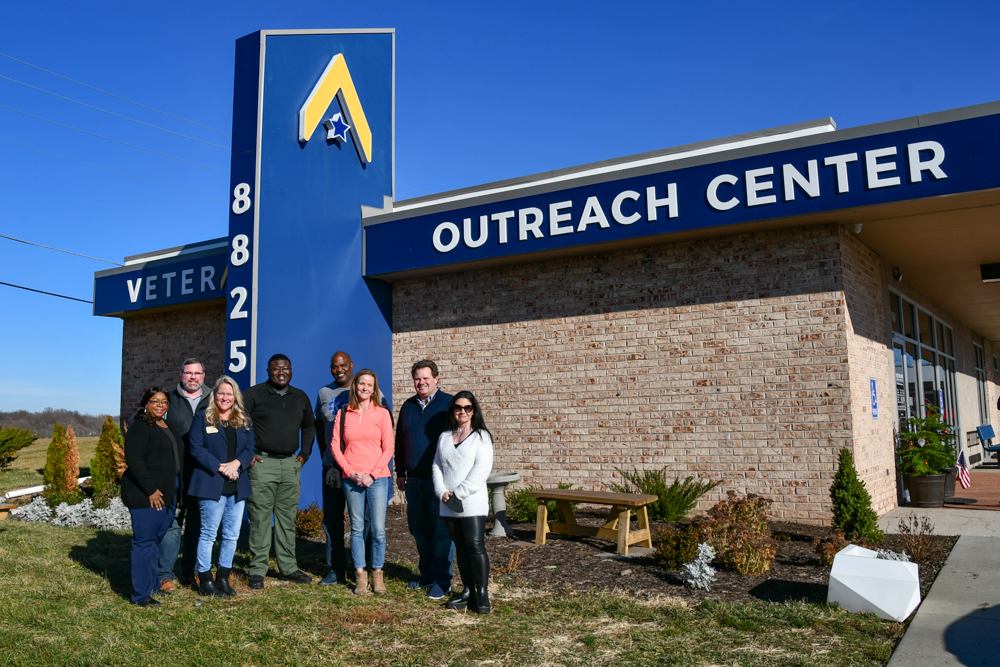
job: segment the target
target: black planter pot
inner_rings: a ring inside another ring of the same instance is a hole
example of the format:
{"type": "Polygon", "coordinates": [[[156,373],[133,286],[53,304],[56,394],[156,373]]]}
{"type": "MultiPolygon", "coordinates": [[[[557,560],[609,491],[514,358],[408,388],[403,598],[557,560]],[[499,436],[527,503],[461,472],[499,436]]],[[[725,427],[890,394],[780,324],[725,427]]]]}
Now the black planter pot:
{"type": "Polygon", "coordinates": [[[957,473],[958,467],[944,468],[944,473],[946,476],[944,496],[946,498],[950,498],[955,496],[957,473]]]}
{"type": "Polygon", "coordinates": [[[906,486],[910,493],[911,506],[924,508],[943,507],[945,494],[945,483],[947,475],[942,474],[922,476],[909,476],[905,477],[906,486]]]}

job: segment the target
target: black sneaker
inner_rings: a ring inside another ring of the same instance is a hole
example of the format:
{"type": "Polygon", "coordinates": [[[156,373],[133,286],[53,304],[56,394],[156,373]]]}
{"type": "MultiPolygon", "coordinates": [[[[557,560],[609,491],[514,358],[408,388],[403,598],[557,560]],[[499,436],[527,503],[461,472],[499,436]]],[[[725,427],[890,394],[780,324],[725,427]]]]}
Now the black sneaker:
{"type": "Polygon", "coordinates": [[[259,575],[250,575],[249,577],[248,584],[249,588],[253,590],[264,590],[264,577],[259,575]]]}
{"type": "Polygon", "coordinates": [[[151,597],[147,597],[135,603],[138,607],[152,607],[159,606],[162,604],[151,597]]]}
{"type": "Polygon", "coordinates": [[[313,583],[312,577],[300,570],[297,570],[290,574],[279,574],[278,579],[285,581],[291,581],[296,583],[307,584],[313,583]]]}

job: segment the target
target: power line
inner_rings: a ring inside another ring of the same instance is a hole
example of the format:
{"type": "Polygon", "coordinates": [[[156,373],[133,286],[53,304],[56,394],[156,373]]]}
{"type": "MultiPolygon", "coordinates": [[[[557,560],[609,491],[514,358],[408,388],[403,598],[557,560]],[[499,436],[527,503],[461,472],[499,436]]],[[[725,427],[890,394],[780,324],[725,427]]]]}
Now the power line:
{"type": "Polygon", "coordinates": [[[68,125],[6,106],[0,104],[0,108],[5,109],[26,116],[93,136],[150,153],[224,174],[229,174],[228,171],[223,170],[159,152],[102,135],[68,125]]]}
{"type": "Polygon", "coordinates": [[[92,304],[92,301],[45,291],[35,289],[5,282],[0,282],[0,285],[3,285],[28,291],[52,296],[66,299],[85,303],[92,304]]]}
{"type": "Polygon", "coordinates": [[[129,103],[185,122],[229,136],[232,134],[189,120],[122,97],[69,77],[10,56],[0,52],[1,56],[47,73],[54,75],[104,94],[129,103]]]}
{"type": "Polygon", "coordinates": [[[114,116],[149,127],[212,146],[226,150],[230,150],[230,147],[212,143],[207,141],[135,119],[76,100],[14,79],[0,74],[1,78],[38,91],[108,114],[114,116]]]}
{"type": "Polygon", "coordinates": [[[48,249],[102,262],[119,266],[125,266],[123,264],[86,255],[53,247],[16,238],[0,234],[0,238],[4,238],[10,240],[30,245],[48,249]]]}
{"type": "Polygon", "coordinates": [[[225,204],[225,201],[166,185],[114,170],[98,165],[60,154],[19,142],[0,136],[0,140],[4,141],[37,151],[99,169],[118,175],[133,179],[138,181],[190,195],[218,203],[225,204]]]}

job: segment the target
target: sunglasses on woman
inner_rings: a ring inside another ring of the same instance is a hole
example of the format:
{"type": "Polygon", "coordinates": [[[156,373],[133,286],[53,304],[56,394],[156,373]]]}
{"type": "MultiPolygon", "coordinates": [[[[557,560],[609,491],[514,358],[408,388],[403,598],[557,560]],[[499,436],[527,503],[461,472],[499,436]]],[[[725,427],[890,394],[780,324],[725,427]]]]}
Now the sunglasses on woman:
{"type": "Polygon", "coordinates": [[[471,405],[456,405],[454,408],[454,412],[463,412],[470,414],[474,413],[474,407],[471,405]]]}

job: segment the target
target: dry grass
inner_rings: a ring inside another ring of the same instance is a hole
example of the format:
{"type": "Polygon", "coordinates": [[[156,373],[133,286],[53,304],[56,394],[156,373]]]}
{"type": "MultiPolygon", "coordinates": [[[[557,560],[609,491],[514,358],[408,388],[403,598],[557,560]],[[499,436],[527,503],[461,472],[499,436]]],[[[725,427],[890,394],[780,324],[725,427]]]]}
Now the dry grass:
{"type": "Polygon", "coordinates": [[[715,665],[883,666],[902,633],[902,626],[820,605],[800,603],[768,604],[683,603],[666,598],[643,600],[615,592],[576,594],[559,590],[526,588],[511,574],[492,585],[494,614],[486,616],[451,611],[404,586],[415,574],[407,564],[386,564],[388,595],[356,597],[344,586],[282,585],[268,578],[264,592],[247,591],[240,576],[249,555],[238,552],[234,582],[239,593],[234,599],[206,599],[189,590],[178,590],[155,609],[140,609],[128,604],[130,534],[83,528],[65,528],[7,520],[0,523],[0,662],[7,665],[391,665],[715,665]]]}

